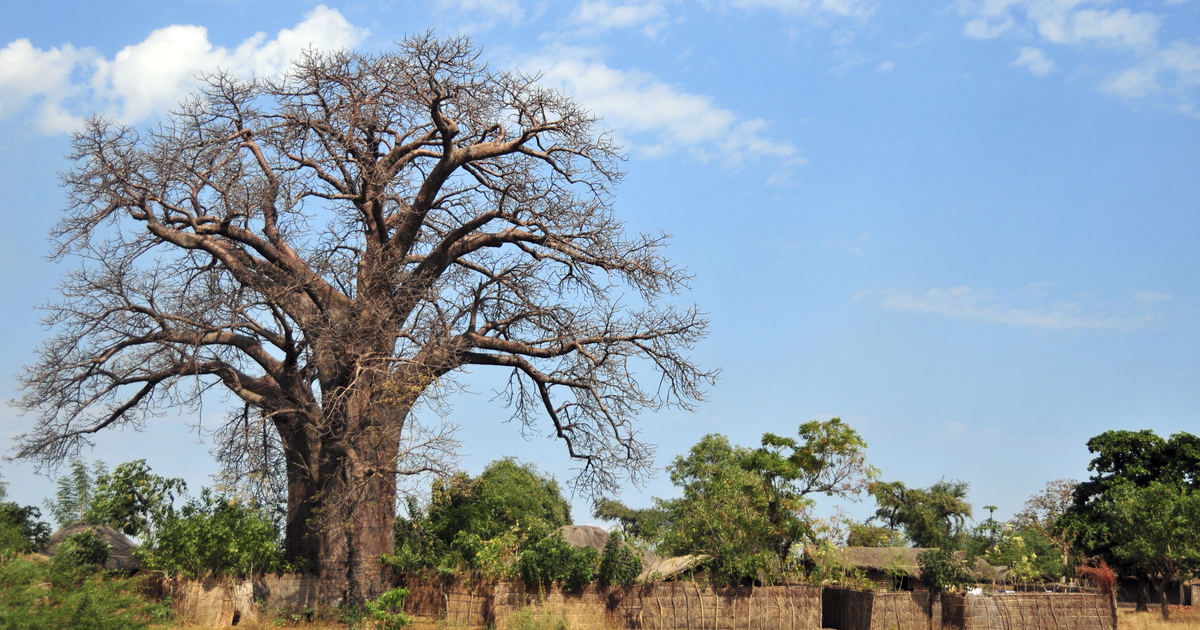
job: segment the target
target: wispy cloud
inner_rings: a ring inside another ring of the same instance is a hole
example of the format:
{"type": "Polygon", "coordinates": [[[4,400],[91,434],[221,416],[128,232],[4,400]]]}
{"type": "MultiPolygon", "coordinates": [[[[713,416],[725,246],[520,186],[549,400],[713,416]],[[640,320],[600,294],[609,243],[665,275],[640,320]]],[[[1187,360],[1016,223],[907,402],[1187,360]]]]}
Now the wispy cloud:
{"type": "Polygon", "coordinates": [[[615,29],[628,28],[639,28],[648,36],[653,37],[668,22],[669,16],[663,1],[657,0],[634,2],[613,3],[606,0],[585,0],[577,5],[571,14],[570,21],[582,31],[597,33],[615,29]]]}
{"type": "MultiPolygon", "coordinates": [[[[1160,40],[1164,20],[1173,19],[1174,15],[1120,6],[1121,0],[959,0],[955,6],[966,19],[963,30],[965,36],[976,39],[990,39],[1004,36],[1022,39],[1037,39],[1045,44],[1102,50],[1117,59],[1118,69],[1102,80],[1099,87],[1106,92],[1123,98],[1141,99],[1156,95],[1172,96],[1180,112],[1194,111],[1200,85],[1200,47],[1190,40],[1178,40],[1163,44],[1160,40]]],[[[1045,75],[1056,69],[1042,49],[1026,46],[1012,65],[1026,68],[1037,75],[1045,75]]]]}
{"type": "Polygon", "coordinates": [[[767,9],[776,10],[789,15],[827,17],[849,17],[863,19],[870,17],[875,12],[875,3],[867,0],[730,0],[729,5],[736,8],[747,9],[767,9]]]}
{"type": "Polygon", "coordinates": [[[297,27],[282,30],[272,39],[260,32],[233,49],[213,45],[204,26],[174,25],[153,31],[144,41],[124,48],[109,60],[90,49],[75,50],[70,44],[47,50],[36,49],[28,39],[15,40],[0,52],[0,115],[11,115],[32,105],[36,110],[34,116],[43,132],[58,133],[77,128],[81,111],[103,110],[126,122],[140,122],[175,105],[197,85],[197,75],[222,69],[241,76],[270,76],[278,74],[305,49],[332,50],[356,46],[368,33],[350,24],[338,11],[321,5],[312,10],[297,27]]]}
{"type": "Polygon", "coordinates": [[[520,0],[436,0],[435,7],[444,13],[452,13],[457,17],[468,15],[474,21],[461,26],[462,30],[475,31],[488,29],[500,22],[517,24],[526,18],[526,11],[520,0]]]}
{"type": "Polygon", "coordinates": [[[692,93],[640,70],[612,68],[593,50],[560,48],[521,61],[521,67],[543,73],[546,80],[561,87],[603,118],[605,126],[618,130],[632,150],[646,157],[655,157],[683,151],[702,161],[719,163],[728,168],[736,169],[751,161],[769,161],[777,164],[776,171],[786,171],[807,162],[790,141],[773,136],[769,131],[770,123],[760,118],[747,118],[717,105],[711,96],[692,93]]]}
{"type": "Polygon", "coordinates": [[[1145,327],[1161,321],[1165,316],[1148,302],[1159,302],[1171,296],[1148,292],[1136,294],[1132,303],[1118,305],[1092,300],[1048,300],[1043,286],[1031,286],[1030,290],[1001,294],[991,289],[960,286],[949,288],[932,288],[925,291],[912,291],[896,289],[860,292],[855,299],[887,310],[935,315],[958,320],[979,321],[985,323],[1060,331],[1108,330],[1128,331],[1145,327]],[[1139,296],[1161,296],[1160,300],[1147,300],[1139,296]]]}
{"type": "Polygon", "coordinates": [[[1013,66],[1024,67],[1034,74],[1039,76],[1043,76],[1052,73],[1055,69],[1055,65],[1053,61],[1047,58],[1042,51],[1036,48],[1027,46],[1022,48],[1017,58],[1012,64],[1013,66]]]}

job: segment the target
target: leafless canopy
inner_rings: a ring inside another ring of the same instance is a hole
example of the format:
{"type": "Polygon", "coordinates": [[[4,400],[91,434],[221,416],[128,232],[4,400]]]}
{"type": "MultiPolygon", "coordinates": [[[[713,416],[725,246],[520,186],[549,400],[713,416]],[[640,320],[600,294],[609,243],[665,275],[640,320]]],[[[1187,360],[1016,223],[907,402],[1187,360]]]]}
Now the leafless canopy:
{"type": "MultiPolygon", "coordinates": [[[[503,396],[520,422],[548,421],[580,468],[579,482],[589,489],[609,489],[626,475],[638,480],[650,464],[653,449],[638,440],[633,421],[645,409],[694,406],[715,374],[698,367],[686,354],[708,325],[696,310],[663,302],[687,288],[688,274],[663,256],[666,235],[629,235],[612,213],[612,186],[621,178],[619,147],[595,127],[598,120],[563,93],[539,85],[538,77],[489,69],[469,41],[423,35],[403,41],[398,52],[383,54],[308,54],[279,80],[243,80],[219,73],[156,129],[140,130],[96,117],[74,138],[74,168],[63,176],[70,202],[54,233],[57,259],[77,261],[62,285],[63,300],[47,306],[54,334],[24,373],[22,407],[37,414],[36,427],[18,439],[18,457],[60,462],[106,427],[140,427],[163,409],[197,404],[205,390],[222,387],[248,408],[230,422],[266,421],[278,434],[290,484],[309,483],[290,504],[325,493],[323,466],[363,485],[371,477],[421,471],[399,461],[399,441],[413,405],[451,385],[466,366],[496,366],[512,373],[503,396]]],[[[264,439],[246,423],[241,439],[264,439]]]]}

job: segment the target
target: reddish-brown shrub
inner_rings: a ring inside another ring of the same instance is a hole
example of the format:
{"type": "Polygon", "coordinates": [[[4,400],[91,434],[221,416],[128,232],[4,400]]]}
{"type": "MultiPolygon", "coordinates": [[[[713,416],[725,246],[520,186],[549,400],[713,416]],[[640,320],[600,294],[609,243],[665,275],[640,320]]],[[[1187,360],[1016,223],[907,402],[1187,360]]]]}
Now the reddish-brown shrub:
{"type": "Polygon", "coordinates": [[[1101,560],[1098,566],[1082,566],[1077,568],[1076,577],[1083,579],[1088,579],[1094,582],[1102,593],[1112,593],[1115,581],[1115,576],[1104,560],[1101,560]]]}

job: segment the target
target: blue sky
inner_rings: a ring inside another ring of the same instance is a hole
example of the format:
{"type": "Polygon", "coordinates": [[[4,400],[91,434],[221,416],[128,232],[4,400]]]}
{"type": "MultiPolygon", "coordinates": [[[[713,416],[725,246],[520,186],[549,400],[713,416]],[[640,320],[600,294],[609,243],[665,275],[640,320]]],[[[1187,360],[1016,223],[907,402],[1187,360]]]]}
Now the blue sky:
{"type": "MultiPolygon", "coordinates": [[[[47,235],[64,203],[56,173],[67,168],[68,133],[82,116],[98,110],[130,123],[150,124],[188,91],[197,73],[222,67],[244,75],[277,73],[305,46],[382,51],[409,32],[470,33],[495,66],[540,73],[602,116],[630,153],[616,208],[633,229],[674,233],[671,256],[696,274],[691,296],[712,318],[712,333],[693,354],[703,365],[722,367],[723,377],[699,411],[644,416],[642,426],[662,465],[709,432],[751,446],[764,431],[792,433],[801,421],[838,415],[865,435],[870,460],[889,478],[924,486],[943,477],[969,481],[974,505],[996,504],[1005,518],[1049,479],[1087,477],[1085,440],[1103,430],[1151,428],[1163,435],[1200,428],[1200,152],[1200,1],[1003,0],[884,3],[870,0],[581,1],[485,0],[311,2],[263,1],[89,3],[9,0],[0,12],[0,204],[7,227],[0,232],[0,293],[6,297],[0,342],[0,394],[18,396],[14,377],[45,335],[34,306],[53,298],[61,268],[46,261],[47,235]]],[[[515,455],[567,479],[572,473],[564,449],[544,435],[524,438],[490,399],[495,374],[467,374],[472,393],[456,396],[451,420],[461,425],[464,469],[475,473],[497,456],[515,455]]],[[[184,477],[197,489],[215,469],[201,430],[222,418],[219,400],[199,413],[162,417],[144,432],[103,435],[86,458],[114,463],[144,457],[158,473],[184,477]]],[[[0,469],[17,501],[40,504],[53,482],[28,464],[7,462],[0,469]]],[[[621,498],[636,506],[673,492],[664,475],[621,498]]],[[[0,410],[0,440],[7,443],[30,422],[8,406],[0,410]]],[[[586,500],[576,499],[576,521],[589,522],[586,500]]],[[[846,506],[859,519],[871,512],[869,502],[846,506]]]]}

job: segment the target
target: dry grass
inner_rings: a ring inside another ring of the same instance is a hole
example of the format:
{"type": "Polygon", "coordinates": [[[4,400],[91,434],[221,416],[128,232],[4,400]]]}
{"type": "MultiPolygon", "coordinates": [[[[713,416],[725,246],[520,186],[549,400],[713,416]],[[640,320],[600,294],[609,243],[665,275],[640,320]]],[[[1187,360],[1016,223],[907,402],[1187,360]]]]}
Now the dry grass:
{"type": "Polygon", "coordinates": [[[1148,612],[1136,612],[1129,610],[1120,610],[1118,614],[1118,630],[1186,630],[1193,629],[1200,630],[1200,610],[1195,607],[1178,607],[1172,606],[1170,612],[1170,622],[1162,621],[1160,610],[1155,606],[1148,612]]]}

